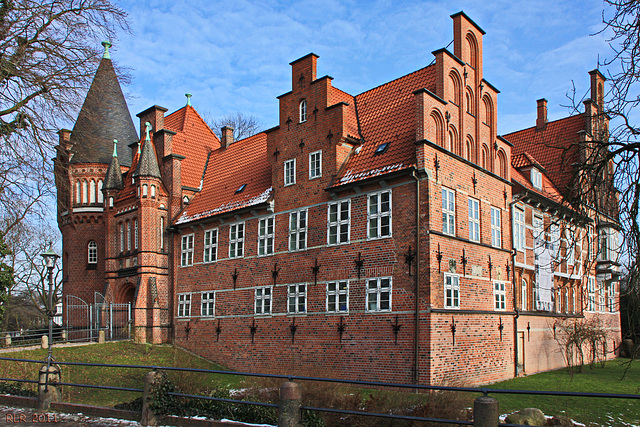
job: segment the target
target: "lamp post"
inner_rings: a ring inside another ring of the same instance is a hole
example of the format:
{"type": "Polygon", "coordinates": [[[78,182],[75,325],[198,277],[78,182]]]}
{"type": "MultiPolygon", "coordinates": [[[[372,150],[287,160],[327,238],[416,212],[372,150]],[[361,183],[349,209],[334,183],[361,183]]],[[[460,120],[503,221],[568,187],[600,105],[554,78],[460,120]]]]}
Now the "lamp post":
{"type": "Polygon", "coordinates": [[[52,335],[54,311],[53,300],[53,270],[55,266],[57,258],[60,258],[52,248],[51,242],[49,248],[49,249],[40,254],[43,259],[43,263],[47,270],[48,282],[48,296],[47,313],[49,326],[48,337],[48,349],[46,378],[45,389],[46,391],[48,388],[48,383],[49,369],[53,361],[52,348],[52,343],[53,339],[52,335]]]}

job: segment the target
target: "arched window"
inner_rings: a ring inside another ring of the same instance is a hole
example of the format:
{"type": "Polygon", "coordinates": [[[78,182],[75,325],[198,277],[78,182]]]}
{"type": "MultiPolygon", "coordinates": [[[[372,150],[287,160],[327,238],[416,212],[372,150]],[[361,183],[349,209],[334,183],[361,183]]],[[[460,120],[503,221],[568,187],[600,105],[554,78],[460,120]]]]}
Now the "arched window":
{"type": "Polygon", "coordinates": [[[89,186],[89,203],[91,204],[95,204],[96,202],[96,185],[94,180],[91,180],[89,186]]]}
{"type": "Polygon", "coordinates": [[[493,128],[493,107],[491,99],[488,95],[483,97],[484,113],[484,122],[491,128],[493,128]]]}
{"type": "Polygon", "coordinates": [[[102,204],[104,202],[103,195],[103,182],[104,181],[100,180],[98,182],[98,191],[97,195],[98,203],[102,204]]]}
{"type": "Polygon", "coordinates": [[[109,207],[112,208],[114,204],[114,200],[113,196],[110,196],[109,199],[109,207]]]}
{"type": "Polygon", "coordinates": [[[440,114],[437,110],[433,110],[430,116],[430,127],[432,131],[428,133],[431,137],[435,143],[443,147],[445,146],[444,135],[444,124],[442,118],[440,114]]]}
{"type": "Polygon", "coordinates": [[[155,198],[156,194],[156,187],[155,185],[151,185],[151,198],[155,198]]]}
{"type": "Polygon", "coordinates": [[[183,199],[183,204],[187,205],[189,202],[189,198],[188,196],[184,196],[183,199]]]}
{"type": "Polygon", "coordinates": [[[497,163],[496,172],[503,178],[507,178],[507,171],[506,164],[507,166],[506,156],[503,150],[501,149],[500,149],[497,154],[497,163]]]}
{"type": "Polygon", "coordinates": [[[81,194],[81,182],[78,180],[76,183],[76,204],[81,204],[81,199],[82,201],[81,194]]]}
{"type": "Polygon", "coordinates": [[[98,252],[97,243],[94,241],[90,241],[88,244],[88,264],[96,264],[97,262],[98,256],[98,252]]]}
{"type": "Polygon", "coordinates": [[[470,31],[466,37],[468,45],[469,56],[468,57],[468,62],[471,67],[476,68],[477,66],[477,61],[478,53],[477,42],[474,35],[470,31]]]}
{"type": "Polygon", "coordinates": [[[466,141],[464,149],[463,157],[468,160],[471,161],[473,160],[473,155],[475,148],[475,146],[473,142],[473,138],[469,135],[467,135],[466,141]]]}
{"type": "Polygon", "coordinates": [[[143,184],[142,187],[142,197],[147,197],[148,191],[148,186],[147,184],[143,184]]]}
{"type": "Polygon", "coordinates": [[[453,103],[459,106],[461,105],[461,81],[459,76],[455,70],[452,70],[449,75],[451,82],[453,90],[453,100],[452,98],[453,103]]]}
{"type": "Polygon", "coordinates": [[[475,116],[475,109],[473,93],[472,89],[468,86],[467,85],[466,92],[466,111],[471,114],[475,116]]]}
{"type": "Polygon", "coordinates": [[[83,180],[82,185],[82,203],[85,204],[87,203],[88,189],[88,184],[86,180],[83,180]]]}
{"type": "Polygon", "coordinates": [[[164,217],[160,217],[160,228],[159,232],[160,236],[159,242],[160,240],[160,250],[163,251],[164,249],[164,217]]]}
{"type": "Polygon", "coordinates": [[[124,230],[124,224],[122,223],[119,224],[120,238],[120,252],[124,252],[124,243],[125,239],[124,230]]]}
{"type": "Polygon", "coordinates": [[[461,149],[459,144],[459,140],[456,128],[452,126],[449,127],[448,138],[448,145],[447,149],[452,152],[456,154],[460,154],[462,150],[461,149]]]}
{"type": "Polygon", "coordinates": [[[521,281],[522,285],[521,286],[521,308],[524,312],[528,310],[527,291],[527,283],[524,277],[521,281]]]}
{"type": "Polygon", "coordinates": [[[126,229],[127,245],[127,251],[130,251],[131,249],[132,240],[131,237],[131,222],[127,221],[126,223],[127,231],[126,229]]]}
{"type": "Polygon", "coordinates": [[[488,160],[489,152],[488,148],[486,144],[483,144],[482,146],[481,161],[480,166],[483,168],[488,170],[488,160]]]}
{"type": "Polygon", "coordinates": [[[305,99],[304,99],[300,101],[299,108],[299,122],[302,123],[302,122],[306,122],[307,118],[307,104],[305,99]]]}
{"type": "Polygon", "coordinates": [[[138,221],[137,219],[134,219],[134,249],[137,249],[138,247],[138,238],[139,234],[138,221]]]}

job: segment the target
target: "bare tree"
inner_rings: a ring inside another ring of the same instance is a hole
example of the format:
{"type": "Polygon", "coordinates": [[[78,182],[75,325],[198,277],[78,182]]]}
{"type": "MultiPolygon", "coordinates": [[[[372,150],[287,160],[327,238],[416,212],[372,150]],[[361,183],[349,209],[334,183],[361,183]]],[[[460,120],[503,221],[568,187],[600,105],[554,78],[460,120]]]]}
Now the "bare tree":
{"type": "Polygon", "coordinates": [[[126,13],[108,0],[0,0],[0,109],[0,214],[4,220],[10,216],[14,221],[3,221],[4,233],[15,226],[28,214],[44,209],[43,202],[51,194],[52,184],[51,161],[57,130],[73,120],[94,74],[100,54],[100,40],[114,38],[116,28],[127,29],[126,13]]]}
{"type": "Polygon", "coordinates": [[[221,128],[225,126],[233,127],[234,131],[233,133],[235,141],[252,136],[259,132],[261,125],[257,118],[254,116],[245,115],[239,111],[235,113],[226,115],[225,117],[212,119],[209,114],[205,114],[205,120],[217,137],[221,139],[221,128]]]}

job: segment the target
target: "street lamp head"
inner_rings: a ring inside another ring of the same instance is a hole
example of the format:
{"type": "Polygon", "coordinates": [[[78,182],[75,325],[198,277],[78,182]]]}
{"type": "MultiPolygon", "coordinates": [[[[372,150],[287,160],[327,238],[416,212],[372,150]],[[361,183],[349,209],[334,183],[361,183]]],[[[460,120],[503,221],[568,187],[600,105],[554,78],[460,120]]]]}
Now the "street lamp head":
{"type": "Polygon", "coordinates": [[[56,261],[59,256],[53,249],[51,243],[50,244],[49,249],[44,252],[40,254],[42,256],[44,265],[48,268],[53,268],[55,265],[56,261]]]}

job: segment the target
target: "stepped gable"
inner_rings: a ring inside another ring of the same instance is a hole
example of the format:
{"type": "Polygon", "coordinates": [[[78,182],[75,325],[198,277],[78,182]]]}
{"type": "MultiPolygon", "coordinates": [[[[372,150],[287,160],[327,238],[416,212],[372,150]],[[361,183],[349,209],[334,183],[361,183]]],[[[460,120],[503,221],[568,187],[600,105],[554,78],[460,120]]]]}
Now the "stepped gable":
{"type": "Polygon", "coordinates": [[[434,64],[421,69],[363,93],[355,97],[358,118],[360,123],[361,133],[364,140],[359,153],[353,153],[338,179],[334,183],[334,187],[379,175],[403,170],[415,165],[415,141],[416,137],[415,122],[414,91],[424,88],[435,92],[435,69],[434,64]],[[383,143],[390,143],[388,149],[381,155],[374,155],[376,148],[383,143]]]}
{"type": "Polygon", "coordinates": [[[203,119],[191,105],[187,105],[164,118],[164,127],[170,130],[177,132],[173,137],[172,142],[172,152],[186,157],[181,163],[182,185],[196,189],[200,188],[207,161],[209,152],[219,149],[221,145],[219,140],[203,119]]]}
{"type": "Polygon", "coordinates": [[[574,166],[579,160],[579,148],[577,144],[581,141],[580,132],[585,130],[585,118],[582,114],[548,122],[542,129],[537,129],[536,126],[502,136],[513,144],[512,157],[527,153],[538,161],[544,168],[548,177],[562,194],[566,194],[570,191],[575,172],[574,166]]]}
{"type": "MultiPolygon", "coordinates": [[[[84,102],[70,137],[70,141],[73,145],[71,150],[73,154],[70,163],[99,163],[110,164],[112,157],[112,143],[115,138],[125,146],[139,139],[111,60],[107,58],[102,58],[84,102]]],[[[131,162],[131,154],[126,152],[121,154],[119,161],[122,166],[129,166],[131,162]]]]}
{"type": "Polygon", "coordinates": [[[257,205],[267,202],[272,195],[271,172],[270,165],[267,158],[267,137],[265,133],[260,133],[251,137],[235,142],[227,148],[221,148],[212,152],[207,165],[202,191],[195,196],[189,204],[178,217],[175,224],[180,224],[198,220],[231,211],[257,205]],[[246,185],[240,192],[241,185],[246,185]]]}

